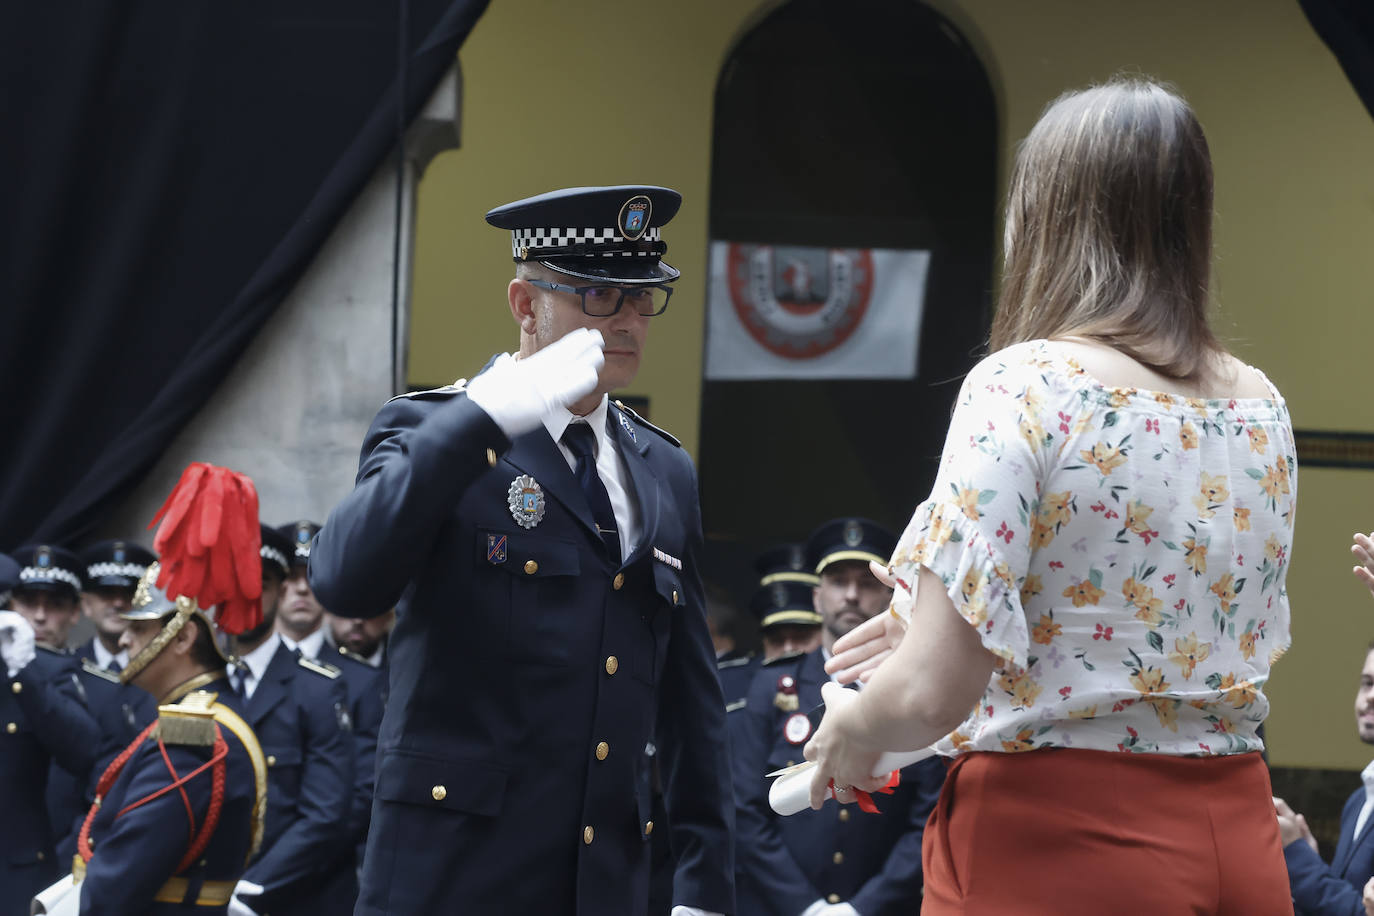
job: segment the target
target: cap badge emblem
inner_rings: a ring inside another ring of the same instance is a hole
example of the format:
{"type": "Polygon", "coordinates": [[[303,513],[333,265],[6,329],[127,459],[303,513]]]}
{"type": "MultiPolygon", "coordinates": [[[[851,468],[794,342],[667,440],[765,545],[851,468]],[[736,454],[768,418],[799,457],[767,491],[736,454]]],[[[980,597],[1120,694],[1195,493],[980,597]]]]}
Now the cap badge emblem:
{"type": "Polygon", "coordinates": [[[541,487],[533,478],[527,475],[520,475],[513,480],[508,491],[508,504],[513,518],[517,524],[526,529],[534,528],[543,518],[545,513],[545,497],[541,487]]]}
{"type": "Polygon", "coordinates": [[[118,541],[114,543],[112,550],[114,562],[121,563],[126,562],[126,548],[124,543],[118,541]]]}
{"type": "Polygon", "coordinates": [[[40,568],[47,568],[51,566],[51,554],[49,548],[43,547],[37,551],[35,559],[35,565],[40,568]]]}
{"type": "Polygon", "coordinates": [[[846,523],[843,532],[843,537],[845,544],[851,548],[859,547],[863,540],[863,533],[862,526],[856,521],[850,521],[846,523]]]}
{"type": "Polygon", "coordinates": [[[788,561],[789,568],[794,571],[801,571],[806,569],[807,565],[804,551],[801,545],[793,545],[790,550],[788,561]]]}
{"type": "Polygon", "coordinates": [[[774,607],[778,609],[784,609],[788,602],[788,591],[785,585],[781,582],[777,582],[773,584],[772,594],[774,607]]]}
{"type": "Polygon", "coordinates": [[[645,195],[638,195],[627,201],[621,209],[618,221],[620,232],[625,239],[632,241],[638,240],[648,228],[652,210],[651,200],[645,195]]]}

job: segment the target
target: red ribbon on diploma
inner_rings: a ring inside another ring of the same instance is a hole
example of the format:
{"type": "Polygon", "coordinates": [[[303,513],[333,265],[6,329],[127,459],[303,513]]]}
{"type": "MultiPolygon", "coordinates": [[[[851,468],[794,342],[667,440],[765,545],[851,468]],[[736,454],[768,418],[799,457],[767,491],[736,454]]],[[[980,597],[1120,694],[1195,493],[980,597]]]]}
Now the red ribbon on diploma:
{"type": "MultiPolygon", "coordinates": [[[[850,788],[854,794],[856,802],[860,809],[868,813],[881,813],[870,793],[856,788],[850,788]]],[[[892,770],[887,783],[875,792],[879,794],[892,795],[895,789],[900,783],[900,770],[892,770]]],[[[837,799],[833,778],[827,783],[832,797],[837,799]]]]}

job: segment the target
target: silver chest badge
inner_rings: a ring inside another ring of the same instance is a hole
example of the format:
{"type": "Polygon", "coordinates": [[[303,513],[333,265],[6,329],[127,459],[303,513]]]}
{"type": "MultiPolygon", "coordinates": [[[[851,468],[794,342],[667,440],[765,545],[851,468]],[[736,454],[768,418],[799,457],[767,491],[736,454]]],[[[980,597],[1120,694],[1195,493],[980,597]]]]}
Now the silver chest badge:
{"type": "Polygon", "coordinates": [[[508,490],[508,504],[513,518],[517,524],[526,529],[534,528],[543,518],[545,513],[545,497],[539,484],[529,475],[521,475],[513,480],[508,490]]]}

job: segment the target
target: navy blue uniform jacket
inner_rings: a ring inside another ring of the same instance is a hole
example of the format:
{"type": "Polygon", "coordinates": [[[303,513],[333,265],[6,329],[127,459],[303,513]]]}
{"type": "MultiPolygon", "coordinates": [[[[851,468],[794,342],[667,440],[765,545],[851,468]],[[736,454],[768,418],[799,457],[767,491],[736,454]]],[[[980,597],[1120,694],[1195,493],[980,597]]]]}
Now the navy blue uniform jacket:
{"type": "Polygon", "coordinates": [[[901,783],[893,795],[873,795],[880,814],[865,813],[855,805],[826,804],[820,811],[806,810],[784,818],[773,813],[766,798],[771,782],[764,774],[802,761],[806,735],[798,731],[791,742],[783,731],[789,716],[805,714],[821,702],[821,686],[831,678],[824,671],[824,656],[820,649],[800,657],[761,667],[755,677],[743,709],[731,713],[730,728],[737,805],[741,916],[796,916],[817,900],[835,897],[848,902],[863,916],[894,916],[918,912],[923,884],[921,848],[925,823],[938,798],[946,767],[934,758],[902,770],[901,783]],[[798,702],[797,712],[780,710],[774,703],[780,676],[795,678],[798,702]]]}
{"type": "Polygon", "coordinates": [[[611,564],[584,497],[564,457],[543,427],[510,442],[488,416],[456,389],[394,399],[380,411],[365,439],[356,488],[331,514],[310,554],[310,579],[317,596],[333,613],[366,618],[400,605],[389,647],[390,689],[380,740],[376,791],[357,914],[640,914],[647,908],[652,815],[645,746],[652,735],[657,745],[676,861],[674,902],[733,913],[732,818],[723,708],[705,616],[699,569],[701,531],[694,469],[681,448],[612,405],[607,412],[640,511],[643,531],[638,547],[618,569],[611,564]],[[544,491],[544,518],[529,530],[514,523],[507,492],[520,475],[532,476],[544,491]]]}
{"type": "Polygon", "coordinates": [[[70,860],[61,863],[55,851],[56,836],[66,825],[52,825],[45,801],[45,788],[52,762],[84,777],[93,765],[100,745],[99,728],[80,697],[72,658],[38,646],[35,658],[12,678],[7,678],[0,694],[0,828],[0,916],[27,915],[32,896],[70,870],[70,860]]]}
{"type": "MultiPolygon", "coordinates": [[[[81,887],[81,916],[173,916],[179,914],[206,916],[226,913],[227,906],[197,906],[194,902],[203,881],[234,882],[243,874],[251,845],[253,807],[257,796],[256,777],[249,751],[229,727],[219,726],[228,747],[224,795],[219,821],[202,856],[178,876],[187,878],[189,902],[154,902],[193,842],[186,807],[188,801],[199,831],[208,811],[214,779],[208,769],[184,783],[185,801],[179,791],[166,792],[156,799],[120,815],[125,807],[166,787],[173,781],[156,740],[146,738],[119,774],[92,823],[90,837],[94,852],[81,887]]],[[[211,759],[211,747],[168,744],[165,749],[179,775],[187,775],[211,759]]],[[[228,681],[222,677],[199,688],[217,694],[217,702],[243,715],[228,681]]]]}
{"type": "Polygon", "coordinates": [[[1350,796],[1343,808],[1338,844],[1329,867],[1302,839],[1292,843],[1284,849],[1293,900],[1299,916],[1364,916],[1362,897],[1364,885],[1374,873],[1374,822],[1374,815],[1367,819],[1358,837],[1353,836],[1354,827],[1366,796],[1365,790],[1362,786],[1350,796]]]}
{"type": "Polygon", "coordinates": [[[265,888],[262,897],[247,899],[259,912],[286,915],[300,913],[320,916],[320,880],[330,866],[353,846],[348,831],[353,800],[356,756],[352,735],[347,690],[341,678],[320,673],[318,664],[303,665],[297,652],[279,644],[250,699],[242,703],[243,715],[255,732],[267,761],[268,801],[262,849],[243,877],[265,888]]]}

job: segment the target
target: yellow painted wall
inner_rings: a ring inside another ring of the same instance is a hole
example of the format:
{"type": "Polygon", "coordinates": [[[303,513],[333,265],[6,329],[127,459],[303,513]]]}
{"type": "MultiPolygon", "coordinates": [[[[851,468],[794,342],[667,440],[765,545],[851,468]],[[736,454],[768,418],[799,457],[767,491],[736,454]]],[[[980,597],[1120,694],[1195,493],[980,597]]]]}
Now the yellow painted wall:
{"type": "MultiPolygon", "coordinates": [[[[1263,367],[1287,394],[1296,426],[1321,429],[1374,430],[1374,399],[1361,376],[1374,340],[1374,126],[1330,54],[1309,27],[1294,0],[1161,0],[1148,4],[1065,0],[933,0],[981,53],[1002,112],[1001,134],[1006,154],[1056,94],[1127,68],[1173,81],[1193,103],[1208,133],[1217,173],[1216,255],[1220,329],[1243,357],[1263,367]]],[[[660,183],[684,192],[682,212],[665,231],[670,262],[684,271],[671,310],[653,326],[646,363],[633,391],[651,396],[654,418],[697,450],[712,102],[717,75],[734,41],[774,3],[757,0],[496,0],[463,48],[463,147],[433,162],[420,187],[409,378],[415,384],[440,384],[476,370],[491,352],[515,347],[516,331],[504,303],[510,272],[508,237],[481,220],[489,207],[544,190],[580,184],[660,183]]],[[[1374,601],[1349,576],[1348,536],[1359,527],[1374,528],[1374,474],[1314,469],[1300,472],[1301,511],[1290,582],[1296,643],[1271,682],[1270,756],[1276,765],[1363,767],[1372,751],[1354,738],[1351,706],[1364,646],[1374,634],[1374,601]]]]}

